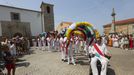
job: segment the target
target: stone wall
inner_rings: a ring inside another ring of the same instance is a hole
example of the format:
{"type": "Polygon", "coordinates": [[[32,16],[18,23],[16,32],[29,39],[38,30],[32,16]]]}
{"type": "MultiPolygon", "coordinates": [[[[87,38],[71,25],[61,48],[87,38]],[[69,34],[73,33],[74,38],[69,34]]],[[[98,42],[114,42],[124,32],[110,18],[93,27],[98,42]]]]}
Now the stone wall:
{"type": "Polygon", "coordinates": [[[10,38],[13,37],[14,34],[16,33],[20,33],[24,36],[26,37],[30,37],[31,36],[30,23],[28,22],[21,22],[7,21],[1,21],[2,37],[3,36],[5,36],[10,38]]]}

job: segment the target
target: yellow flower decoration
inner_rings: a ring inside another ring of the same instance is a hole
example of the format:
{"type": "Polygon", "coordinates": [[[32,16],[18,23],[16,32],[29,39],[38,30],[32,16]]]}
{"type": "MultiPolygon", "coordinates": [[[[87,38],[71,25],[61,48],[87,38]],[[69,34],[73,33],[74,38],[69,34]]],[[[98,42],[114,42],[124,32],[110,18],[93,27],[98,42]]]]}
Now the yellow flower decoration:
{"type": "Polygon", "coordinates": [[[98,39],[100,36],[99,32],[96,30],[94,30],[96,39],[98,39]]]}
{"type": "Polygon", "coordinates": [[[77,22],[76,25],[76,27],[82,25],[93,27],[93,25],[91,23],[87,22],[77,22]]]}
{"type": "Polygon", "coordinates": [[[69,38],[70,38],[70,35],[69,34],[71,33],[72,29],[70,28],[69,27],[66,33],[66,37],[69,38]]]}

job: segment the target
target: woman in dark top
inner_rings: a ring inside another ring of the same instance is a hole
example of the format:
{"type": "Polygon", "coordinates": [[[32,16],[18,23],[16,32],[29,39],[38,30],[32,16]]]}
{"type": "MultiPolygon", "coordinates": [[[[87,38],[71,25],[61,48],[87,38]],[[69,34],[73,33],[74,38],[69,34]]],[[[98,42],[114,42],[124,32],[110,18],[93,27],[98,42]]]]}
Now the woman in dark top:
{"type": "Polygon", "coordinates": [[[11,69],[12,71],[12,75],[15,75],[15,68],[16,70],[15,65],[15,59],[11,54],[9,51],[5,51],[7,52],[4,52],[4,56],[5,64],[8,74],[9,75],[11,75],[11,69]]]}

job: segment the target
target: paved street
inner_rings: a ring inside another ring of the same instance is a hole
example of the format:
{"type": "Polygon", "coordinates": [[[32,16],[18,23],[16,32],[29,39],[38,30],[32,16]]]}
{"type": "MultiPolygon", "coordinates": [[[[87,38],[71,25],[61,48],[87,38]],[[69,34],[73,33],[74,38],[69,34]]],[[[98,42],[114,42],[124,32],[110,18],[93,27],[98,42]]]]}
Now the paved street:
{"type": "MultiPolygon", "coordinates": [[[[89,75],[89,68],[88,64],[89,66],[88,59],[86,57],[79,54],[78,56],[77,54],[77,58],[81,61],[78,61],[78,64],[76,66],[72,65],[68,65],[66,62],[62,62],[60,59],[60,53],[58,52],[52,52],[37,50],[32,50],[34,51],[33,54],[29,55],[26,55],[19,60],[22,62],[17,62],[17,66],[18,66],[16,70],[16,75],[89,75]]],[[[108,68],[108,75],[133,75],[134,73],[134,62],[133,64],[134,60],[133,58],[134,56],[134,51],[130,51],[122,50],[118,48],[109,48],[111,47],[107,48],[111,51],[112,55],[112,56],[111,60],[109,64],[110,64],[108,68]]]]}
{"type": "Polygon", "coordinates": [[[111,65],[113,70],[115,71],[115,75],[134,75],[134,50],[122,50],[118,48],[109,48],[107,49],[111,50],[112,56],[110,63],[110,65],[111,65]]]}
{"type": "MultiPolygon", "coordinates": [[[[16,70],[16,75],[88,75],[89,73],[89,69],[88,69],[89,67],[85,64],[81,65],[79,64],[75,66],[73,65],[68,65],[67,62],[62,62],[60,58],[60,53],[58,52],[51,52],[38,50],[34,50],[34,53],[30,55],[27,55],[22,58],[21,57],[22,62],[18,62],[20,67],[19,66],[16,70]],[[26,63],[30,63],[31,64],[27,67],[25,67],[26,65],[26,63]],[[23,60],[26,59],[26,61],[23,60]]],[[[88,64],[88,60],[86,60],[87,62],[88,64]]]]}

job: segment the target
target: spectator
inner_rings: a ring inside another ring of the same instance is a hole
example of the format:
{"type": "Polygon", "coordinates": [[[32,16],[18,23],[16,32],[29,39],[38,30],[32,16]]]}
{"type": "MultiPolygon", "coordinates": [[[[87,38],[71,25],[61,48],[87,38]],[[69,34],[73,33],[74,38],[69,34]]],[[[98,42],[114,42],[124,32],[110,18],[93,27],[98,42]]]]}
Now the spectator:
{"type": "Polygon", "coordinates": [[[113,47],[118,48],[119,46],[118,38],[115,36],[113,38],[113,47]]]}
{"type": "Polygon", "coordinates": [[[5,51],[4,54],[5,65],[7,70],[7,75],[11,75],[11,69],[12,71],[12,75],[15,75],[15,68],[16,70],[15,65],[15,59],[11,54],[9,50],[7,51],[5,51]]]}
{"type": "Polygon", "coordinates": [[[16,47],[14,43],[14,42],[13,43],[11,40],[10,45],[9,49],[11,50],[9,50],[12,56],[16,57],[16,47]]]}
{"type": "Polygon", "coordinates": [[[129,44],[129,40],[127,36],[125,36],[124,41],[124,49],[127,50],[128,50],[129,44]]]}
{"type": "Polygon", "coordinates": [[[132,49],[133,47],[133,39],[131,34],[129,37],[129,48],[132,49]]]}
{"type": "Polygon", "coordinates": [[[111,43],[113,43],[112,38],[112,36],[110,36],[108,40],[108,46],[112,47],[113,44],[111,43]]]}

